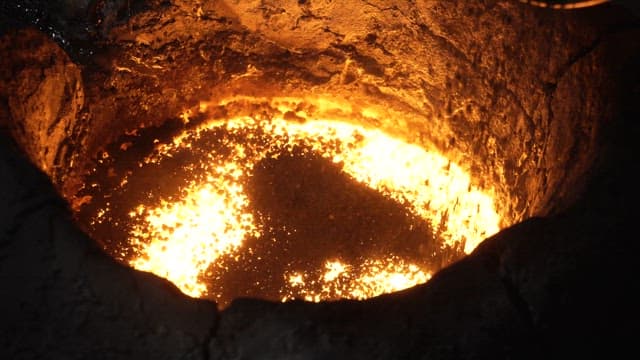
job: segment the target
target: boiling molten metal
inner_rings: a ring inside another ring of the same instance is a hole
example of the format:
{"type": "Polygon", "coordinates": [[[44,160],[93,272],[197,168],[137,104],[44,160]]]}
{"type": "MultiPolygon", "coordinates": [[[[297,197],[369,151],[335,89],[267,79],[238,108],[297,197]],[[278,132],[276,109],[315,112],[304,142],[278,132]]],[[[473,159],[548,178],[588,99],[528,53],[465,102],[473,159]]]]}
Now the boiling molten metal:
{"type": "MultiPolygon", "coordinates": [[[[196,297],[209,297],[223,302],[221,274],[240,263],[245,264],[263,256],[252,243],[281,241],[264,235],[269,231],[260,218],[267,216],[255,210],[248,192],[248,185],[258,164],[294,153],[302,156],[313,155],[332,163],[347,177],[397,203],[430,226],[445,246],[458,247],[468,254],[482,240],[498,231],[499,220],[491,197],[471,184],[469,175],[442,155],[392,137],[379,130],[349,123],[325,119],[298,121],[281,118],[258,119],[247,117],[205,121],[197,127],[174,136],[171,142],[157,143],[151,154],[137,164],[137,168],[154,167],[161,169],[165,161],[180,162],[179,170],[168,177],[173,190],[162,195],[150,193],[147,200],[129,206],[127,232],[130,251],[120,257],[137,269],[151,272],[171,281],[186,294],[196,297]]],[[[278,264],[281,273],[268,275],[282,280],[278,296],[282,301],[298,298],[314,301],[343,298],[362,299],[407,288],[428,281],[433,270],[429,265],[391,254],[366,254],[349,258],[326,257],[314,264],[278,264]]],[[[108,204],[92,218],[93,225],[106,221],[113,205],[108,204]]],[[[118,187],[125,188],[132,179],[124,175],[118,187]]],[[[297,229],[284,229],[286,234],[296,233],[297,229]]]]}

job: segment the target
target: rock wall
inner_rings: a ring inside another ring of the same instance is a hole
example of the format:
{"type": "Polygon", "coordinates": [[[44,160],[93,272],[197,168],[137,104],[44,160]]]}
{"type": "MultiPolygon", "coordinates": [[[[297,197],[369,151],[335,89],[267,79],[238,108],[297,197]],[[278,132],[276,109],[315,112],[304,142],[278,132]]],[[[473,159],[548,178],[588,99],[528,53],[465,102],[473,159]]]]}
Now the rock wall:
{"type": "Polygon", "coordinates": [[[80,112],[84,106],[84,96],[81,72],[60,47],[41,33],[33,29],[28,29],[18,33],[8,41],[0,41],[0,51],[3,55],[0,61],[0,78],[4,85],[0,89],[0,96],[5,103],[9,114],[1,120],[0,124],[10,128],[13,136],[32,161],[56,182],[61,180],[60,175],[66,172],[59,167],[69,164],[69,139],[79,137],[78,132],[83,130],[83,120],[80,112]]]}
{"type": "Polygon", "coordinates": [[[219,316],[215,304],[188,298],[166,280],[122,266],[109,257],[87,236],[74,225],[66,205],[53,188],[49,179],[17,151],[11,139],[3,135],[0,142],[0,172],[2,176],[0,191],[0,276],[3,286],[1,291],[0,356],[4,359],[33,359],[37,358],[60,359],[85,358],[108,359],[124,358],[147,359],[201,359],[207,356],[206,345],[216,327],[219,316]]]}
{"type": "MultiPolygon", "coordinates": [[[[53,51],[65,70],[56,75],[66,80],[64,87],[53,77],[37,83],[41,91],[49,91],[59,105],[48,105],[46,119],[31,115],[38,104],[10,101],[15,134],[42,169],[63,168],[54,178],[67,197],[72,196],[85,166],[103,146],[125,132],[139,127],[157,125],[202,101],[237,95],[278,95],[330,93],[355,103],[377,103],[382,107],[396,109],[403,119],[380,118],[378,126],[401,130],[403,138],[427,146],[434,145],[469,170],[478,184],[495,186],[506,226],[529,216],[549,214],[564,209],[576,198],[601,146],[600,127],[615,116],[617,87],[608,80],[618,74],[638,44],[624,40],[633,38],[633,18],[614,6],[570,12],[533,8],[514,1],[392,2],[254,1],[244,2],[141,1],[127,7],[122,2],[106,1],[95,7],[61,13],[62,19],[53,21],[60,33],[69,34],[65,43],[79,63],[76,67],[59,50],[53,51]],[[100,19],[91,31],[76,28],[63,15],[70,12],[87,13],[85,20],[100,19]],[[607,45],[626,41],[624,50],[607,45]]],[[[27,96],[17,91],[17,78],[4,98],[17,99],[27,96]]],[[[25,63],[14,55],[4,61],[25,63]]],[[[14,70],[5,66],[9,78],[14,70]]]]}
{"type": "Polygon", "coordinates": [[[41,32],[30,30],[14,33],[10,28],[0,44],[0,130],[0,278],[4,282],[0,314],[0,358],[173,358],[223,359],[308,358],[518,358],[617,357],[633,349],[637,314],[634,271],[635,238],[627,233],[634,228],[638,192],[635,183],[640,88],[638,20],[613,5],[579,12],[553,12],[507,1],[351,2],[347,5],[329,1],[268,2],[189,2],[177,1],[135,2],[130,12],[122,1],[101,1],[94,12],[102,20],[91,34],[75,33],[58,20],[51,23],[65,28],[52,33],[69,35],[63,44],[73,62],[41,32]],[[467,162],[473,173],[495,177],[510,200],[513,220],[536,214],[546,217],[526,220],[485,241],[472,255],[436,274],[429,284],[362,302],[349,301],[315,304],[297,302],[280,304],[242,298],[220,313],[212,303],[186,298],[164,280],[123,267],[104,255],[70,220],[69,210],[41,171],[64,170],[53,177],[58,189],[79,176],[73,173],[103,145],[125,130],[159,123],[202,100],[236,94],[285,93],[294,89],[319,93],[331,89],[354,101],[377,101],[416,116],[407,126],[406,134],[425,132],[427,139],[467,162]]]}

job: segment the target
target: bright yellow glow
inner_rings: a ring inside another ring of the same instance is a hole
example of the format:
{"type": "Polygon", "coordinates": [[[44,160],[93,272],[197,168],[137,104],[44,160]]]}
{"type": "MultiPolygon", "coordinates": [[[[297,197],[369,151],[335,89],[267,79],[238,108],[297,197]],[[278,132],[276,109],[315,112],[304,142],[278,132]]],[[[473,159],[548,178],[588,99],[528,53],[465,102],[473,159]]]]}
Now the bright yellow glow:
{"type": "Polygon", "coordinates": [[[402,290],[428,281],[431,277],[431,273],[423,271],[418,265],[408,264],[398,258],[389,258],[385,259],[369,259],[357,267],[345,264],[338,260],[326,261],[324,274],[317,278],[313,278],[305,273],[295,272],[285,277],[289,284],[283,291],[282,301],[300,298],[309,301],[334,300],[342,298],[359,299],[365,299],[378,295],[402,290]]]}
{"type": "Polygon", "coordinates": [[[347,267],[339,261],[330,261],[325,264],[326,270],[323,276],[323,280],[326,282],[330,282],[333,281],[346,271],[347,271],[347,267]]]}
{"type": "Polygon", "coordinates": [[[232,181],[226,181],[224,175],[229,173],[232,177],[239,177],[242,172],[231,162],[212,169],[213,173],[205,184],[192,183],[184,191],[184,196],[180,202],[169,202],[163,201],[160,207],[147,209],[140,205],[138,211],[145,214],[145,222],[136,222],[131,233],[132,245],[141,249],[141,256],[132,260],[131,265],[136,269],[152,272],[169,280],[180,287],[183,292],[192,296],[203,296],[206,292],[206,285],[200,280],[200,276],[219,255],[237,250],[247,234],[256,231],[252,214],[246,211],[247,201],[241,185],[232,181]]]}
{"type": "MultiPolygon", "coordinates": [[[[245,238],[261,236],[244,187],[255,165],[266,157],[275,157],[295,146],[303,146],[340,166],[343,172],[357,181],[402,204],[416,215],[428,221],[447,245],[461,245],[468,254],[480,241],[498,231],[499,220],[491,197],[472,185],[468,174],[442,155],[392,137],[379,130],[338,121],[323,119],[293,122],[278,118],[260,121],[250,117],[240,117],[221,121],[210,121],[193,130],[178,135],[168,144],[158,144],[155,152],[139,165],[157,164],[180,149],[188,149],[206,133],[221,128],[227,134],[244,136],[242,143],[228,141],[231,152],[224,154],[211,154],[197,163],[198,175],[186,168],[184,176],[190,181],[180,192],[180,198],[162,199],[160,206],[152,207],[136,204],[129,214],[133,225],[129,240],[137,255],[129,263],[136,269],[152,272],[173,282],[186,294],[197,297],[213,296],[217,285],[209,275],[216,272],[219,257],[241,253],[245,238]],[[269,141],[257,141],[252,134],[258,134],[269,141]]],[[[322,276],[316,277],[318,269],[306,269],[283,274],[286,285],[280,294],[283,300],[299,297],[312,301],[340,298],[362,299],[407,288],[428,281],[431,271],[394,257],[366,259],[359,264],[348,264],[338,260],[327,260],[322,276]]],[[[183,121],[190,121],[185,114],[183,121]]]]}

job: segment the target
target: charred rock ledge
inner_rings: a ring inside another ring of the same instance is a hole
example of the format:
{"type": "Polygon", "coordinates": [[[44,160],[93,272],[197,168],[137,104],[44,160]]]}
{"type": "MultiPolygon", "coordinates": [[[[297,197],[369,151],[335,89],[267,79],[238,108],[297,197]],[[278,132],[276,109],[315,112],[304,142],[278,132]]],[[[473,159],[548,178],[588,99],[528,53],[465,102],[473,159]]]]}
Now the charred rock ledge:
{"type": "Polygon", "coordinates": [[[0,175],[0,277],[3,282],[0,333],[2,358],[192,358],[196,359],[257,358],[467,358],[614,357],[632,349],[638,325],[634,257],[637,196],[638,108],[640,89],[640,20],[614,4],[572,12],[557,12],[508,1],[436,1],[424,3],[350,1],[348,5],[313,1],[283,2],[91,1],[9,2],[2,5],[0,52],[0,175]],[[425,285],[364,301],[274,303],[240,298],[222,312],[211,302],[187,298],[165,280],[121,266],[103,253],[72,221],[68,201],[85,168],[99,149],[124,131],[158,124],[202,100],[233,94],[263,95],[266,87],[273,95],[297,89],[312,91],[332,89],[357,101],[380,99],[417,117],[408,129],[434,128],[429,140],[467,164],[475,173],[494,179],[510,202],[508,215],[516,223],[486,241],[469,256],[438,273],[425,285]]]}

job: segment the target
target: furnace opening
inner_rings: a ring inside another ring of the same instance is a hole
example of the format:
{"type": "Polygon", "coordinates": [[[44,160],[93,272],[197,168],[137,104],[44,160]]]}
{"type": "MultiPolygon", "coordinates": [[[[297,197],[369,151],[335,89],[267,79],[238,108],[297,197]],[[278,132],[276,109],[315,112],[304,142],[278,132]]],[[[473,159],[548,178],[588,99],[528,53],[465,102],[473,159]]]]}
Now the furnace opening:
{"type": "Polygon", "coordinates": [[[315,117],[311,106],[303,110],[299,101],[273,100],[259,112],[236,117],[213,118],[208,104],[157,127],[130,132],[103,150],[78,196],[78,219],[112,256],[140,270],[152,272],[171,281],[189,296],[212,298],[223,306],[238,297],[253,297],[284,301],[299,298],[311,301],[367,298],[407,288],[427,281],[434,272],[471,251],[482,240],[498,231],[500,219],[488,189],[479,189],[463,169],[434,149],[428,150],[373,127],[346,121],[315,117]]]}
{"type": "Polygon", "coordinates": [[[208,10],[221,16],[195,18],[188,8],[153,9],[111,29],[109,43],[87,63],[75,64],[61,48],[35,31],[20,32],[3,50],[19,66],[6,74],[7,129],[32,161],[51,178],[57,190],[68,201],[86,232],[122,263],[163,276],[188,295],[211,298],[224,305],[240,295],[281,301],[299,297],[307,300],[360,299],[422,283],[440,269],[472,251],[479,242],[504,228],[534,216],[549,216],[563,211],[579,197],[602,145],[600,127],[610,119],[607,74],[597,71],[606,61],[598,51],[598,38],[572,32],[581,27],[579,19],[550,18],[544,28],[563,30],[553,37],[544,32],[513,33],[514,22],[539,26],[536,16],[499,7],[487,9],[497,19],[479,39],[466,37],[479,29],[451,33],[449,26],[431,27],[443,18],[436,8],[374,10],[362,3],[363,18],[386,20],[351,26],[351,9],[331,6],[316,11],[307,27],[289,28],[281,24],[295,23],[296,13],[282,13],[286,20],[262,16],[263,8],[250,10],[227,3],[208,10]],[[431,15],[409,20],[398,13],[431,15]],[[442,41],[442,33],[451,34],[453,41],[442,41]],[[574,88],[585,89],[577,98],[574,88]],[[552,57],[534,56],[539,51],[552,57]],[[494,37],[498,33],[516,37],[494,37]]]}

